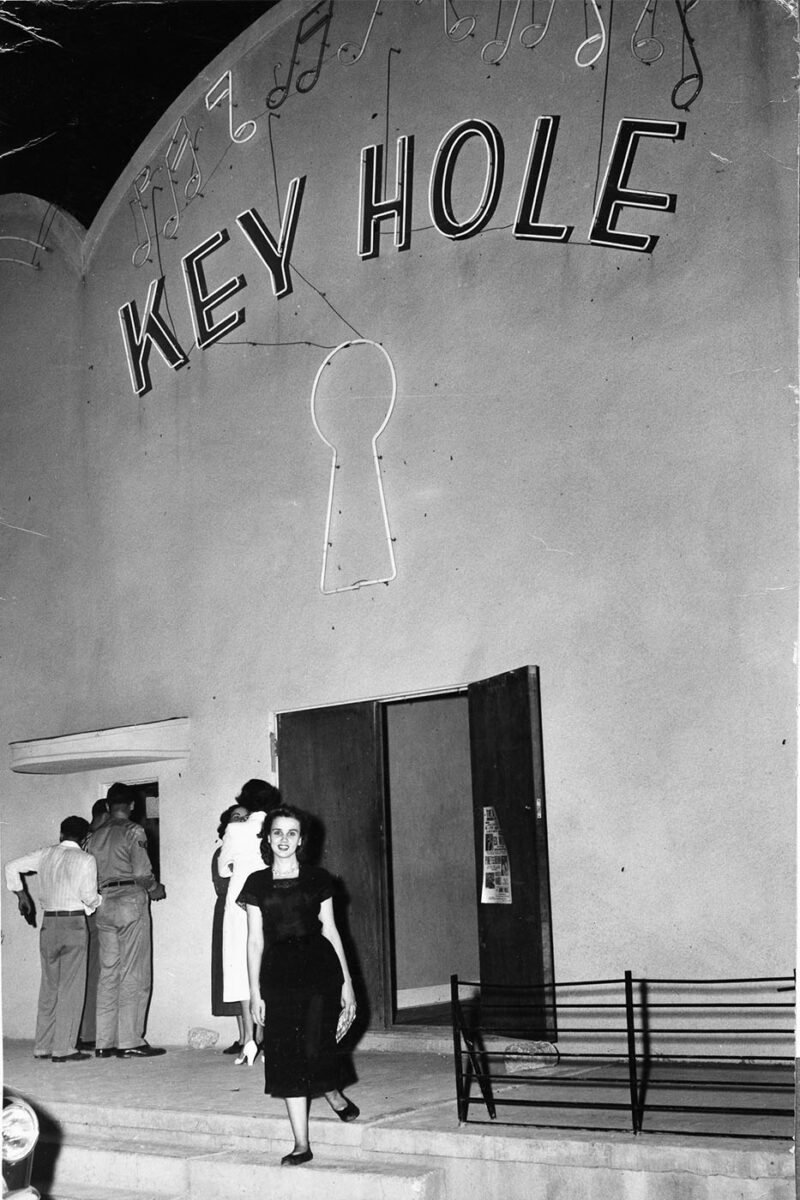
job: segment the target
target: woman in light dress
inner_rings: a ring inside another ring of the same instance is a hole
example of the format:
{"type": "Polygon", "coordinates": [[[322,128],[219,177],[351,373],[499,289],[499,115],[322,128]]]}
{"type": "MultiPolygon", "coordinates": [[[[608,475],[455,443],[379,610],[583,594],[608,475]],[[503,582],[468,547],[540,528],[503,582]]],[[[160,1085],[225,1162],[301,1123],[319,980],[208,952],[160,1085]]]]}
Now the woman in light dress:
{"type": "Polygon", "coordinates": [[[242,788],[224,833],[218,861],[219,875],[230,878],[225,904],[222,932],[223,1000],[239,1003],[242,1017],[242,1051],[234,1060],[236,1065],[252,1065],[258,1052],[262,1033],[261,1027],[255,1025],[250,1010],[250,993],[247,964],[247,915],[236,901],[247,877],[265,866],[261,850],[261,834],[267,810],[280,802],[280,795],[276,788],[262,780],[250,780],[242,788]]]}
{"type": "MultiPolygon", "coordinates": [[[[235,1017],[238,1025],[237,1039],[222,1052],[227,1055],[240,1055],[244,1045],[242,1009],[239,1001],[224,1003],[223,996],[222,940],[225,904],[230,878],[219,876],[218,864],[222,844],[218,844],[212,855],[211,864],[211,877],[215,895],[212,923],[211,950],[211,1014],[215,1017],[235,1017]]],[[[220,815],[220,823],[217,830],[217,839],[221,843],[231,816],[240,806],[233,804],[220,815]]]]}

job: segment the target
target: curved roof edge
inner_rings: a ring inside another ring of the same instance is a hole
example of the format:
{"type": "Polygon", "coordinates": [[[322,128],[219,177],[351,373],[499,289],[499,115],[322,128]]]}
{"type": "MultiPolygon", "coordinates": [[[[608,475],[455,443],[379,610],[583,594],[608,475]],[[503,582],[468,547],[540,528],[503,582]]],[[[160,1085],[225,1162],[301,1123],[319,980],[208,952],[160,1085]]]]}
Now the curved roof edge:
{"type": "Polygon", "coordinates": [[[171,133],[177,121],[214,82],[218,75],[307,7],[307,0],[278,0],[277,4],[230,43],[198,74],[169,107],[143,140],[109,192],[89,228],[83,247],[83,270],[87,270],[106,226],[113,216],[136,176],[152,158],[155,150],[171,133]]]}

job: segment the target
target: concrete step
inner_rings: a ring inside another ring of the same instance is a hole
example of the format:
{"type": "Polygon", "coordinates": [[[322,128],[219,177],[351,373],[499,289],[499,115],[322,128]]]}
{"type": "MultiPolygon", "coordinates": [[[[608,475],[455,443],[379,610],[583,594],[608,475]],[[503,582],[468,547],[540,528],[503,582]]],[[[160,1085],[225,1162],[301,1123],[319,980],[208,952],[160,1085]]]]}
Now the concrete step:
{"type": "MultiPolygon", "coordinates": [[[[186,1156],[224,1151],[253,1151],[270,1159],[279,1158],[291,1148],[291,1131],[286,1116],[269,1116],[162,1110],[157,1113],[157,1125],[152,1110],[120,1108],[104,1108],[102,1125],[97,1124],[97,1110],[85,1104],[62,1104],[59,1113],[58,1132],[52,1141],[53,1146],[79,1146],[89,1142],[98,1149],[111,1148],[131,1143],[144,1149],[164,1143],[176,1153],[180,1150],[186,1156]]],[[[344,1124],[330,1117],[315,1120],[312,1115],[310,1131],[313,1146],[323,1158],[350,1159],[359,1156],[359,1149],[365,1130],[365,1122],[344,1124]]],[[[47,1157],[48,1136],[45,1131],[40,1141],[39,1153],[47,1157]]]]}
{"type": "Polygon", "coordinates": [[[48,1151],[46,1141],[36,1161],[41,1167],[48,1165],[48,1183],[37,1182],[38,1170],[33,1177],[45,1200],[150,1200],[261,1200],[268,1195],[295,1200],[317,1200],[322,1193],[326,1200],[445,1200],[444,1172],[440,1168],[407,1163],[355,1161],[331,1156],[331,1145],[320,1144],[314,1161],[299,1168],[282,1168],[279,1159],[287,1151],[285,1127],[280,1143],[269,1140],[260,1147],[241,1139],[235,1147],[220,1147],[219,1140],[203,1134],[188,1138],[185,1133],[125,1130],[65,1130],[62,1142],[48,1151]]]}
{"type": "Polygon", "coordinates": [[[71,1131],[56,1142],[41,1137],[34,1158],[33,1183],[44,1195],[58,1200],[75,1195],[81,1200],[93,1189],[104,1192],[110,1200],[116,1191],[154,1200],[176,1200],[186,1194],[186,1154],[196,1152],[167,1140],[159,1141],[152,1133],[121,1136],[99,1128],[77,1132],[71,1131]]]}
{"type": "MultiPolygon", "coordinates": [[[[143,1192],[127,1189],[119,1189],[104,1187],[95,1187],[76,1182],[66,1190],[60,1189],[56,1192],[51,1190],[42,1193],[42,1200],[143,1200],[143,1192]]],[[[163,1200],[191,1200],[183,1194],[163,1198],[163,1200]]]]}
{"type": "Polygon", "coordinates": [[[444,1174],[440,1169],[406,1164],[331,1162],[317,1158],[299,1168],[281,1168],[279,1159],[266,1163],[263,1155],[226,1153],[192,1161],[189,1165],[189,1193],[192,1200],[264,1200],[265,1195],[295,1200],[318,1200],[321,1195],[327,1200],[445,1200],[444,1174]]]}

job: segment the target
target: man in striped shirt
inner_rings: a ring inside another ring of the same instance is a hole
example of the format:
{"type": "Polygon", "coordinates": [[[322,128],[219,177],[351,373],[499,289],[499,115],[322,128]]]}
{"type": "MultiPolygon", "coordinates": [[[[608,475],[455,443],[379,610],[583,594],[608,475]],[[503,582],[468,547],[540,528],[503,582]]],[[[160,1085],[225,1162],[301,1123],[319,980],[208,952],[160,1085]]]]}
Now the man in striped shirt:
{"type": "Polygon", "coordinates": [[[20,910],[24,916],[33,903],[23,889],[22,874],[38,873],[43,917],[40,935],[41,980],[34,1048],[34,1057],[49,1058],[55,1063],[86,1060],[89,1056],[78,1051],[76,1046],[85,996],[88,936],[86,917],[102,903],[97,886],[97,870],[94,858],[82,850],[80,844],[89,832],[88,823],[81,817],[69,816],[60,825],[60,843],[30,853],[8,863],[5,868],[6,883],[9,890],[17,894],[20,910]]]}

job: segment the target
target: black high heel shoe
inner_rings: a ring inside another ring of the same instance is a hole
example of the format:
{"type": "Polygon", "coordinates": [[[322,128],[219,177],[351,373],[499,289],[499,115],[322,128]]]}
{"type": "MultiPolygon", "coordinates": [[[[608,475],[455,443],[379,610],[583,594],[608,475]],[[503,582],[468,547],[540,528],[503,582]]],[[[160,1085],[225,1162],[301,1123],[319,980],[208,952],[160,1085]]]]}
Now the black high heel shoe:
{"type": "Polygon", "coordinates": [[[334,1108],[334,1111],[341,1121],[346,1122],[350,1122],[356,1119],[360,1114],[360,1109],[347,1098],[344,1108],[338,1109],[334,1108]]]}
{"type": "Polygon", "coordinates": [[[313,1159],[313,1155],[312,1150],[308,1149],[300,1152],[294,1151],[281,1159],[281,1166],[287,1165],[292,1166],[298,1166],[307,1163],[313,1159]]]}

